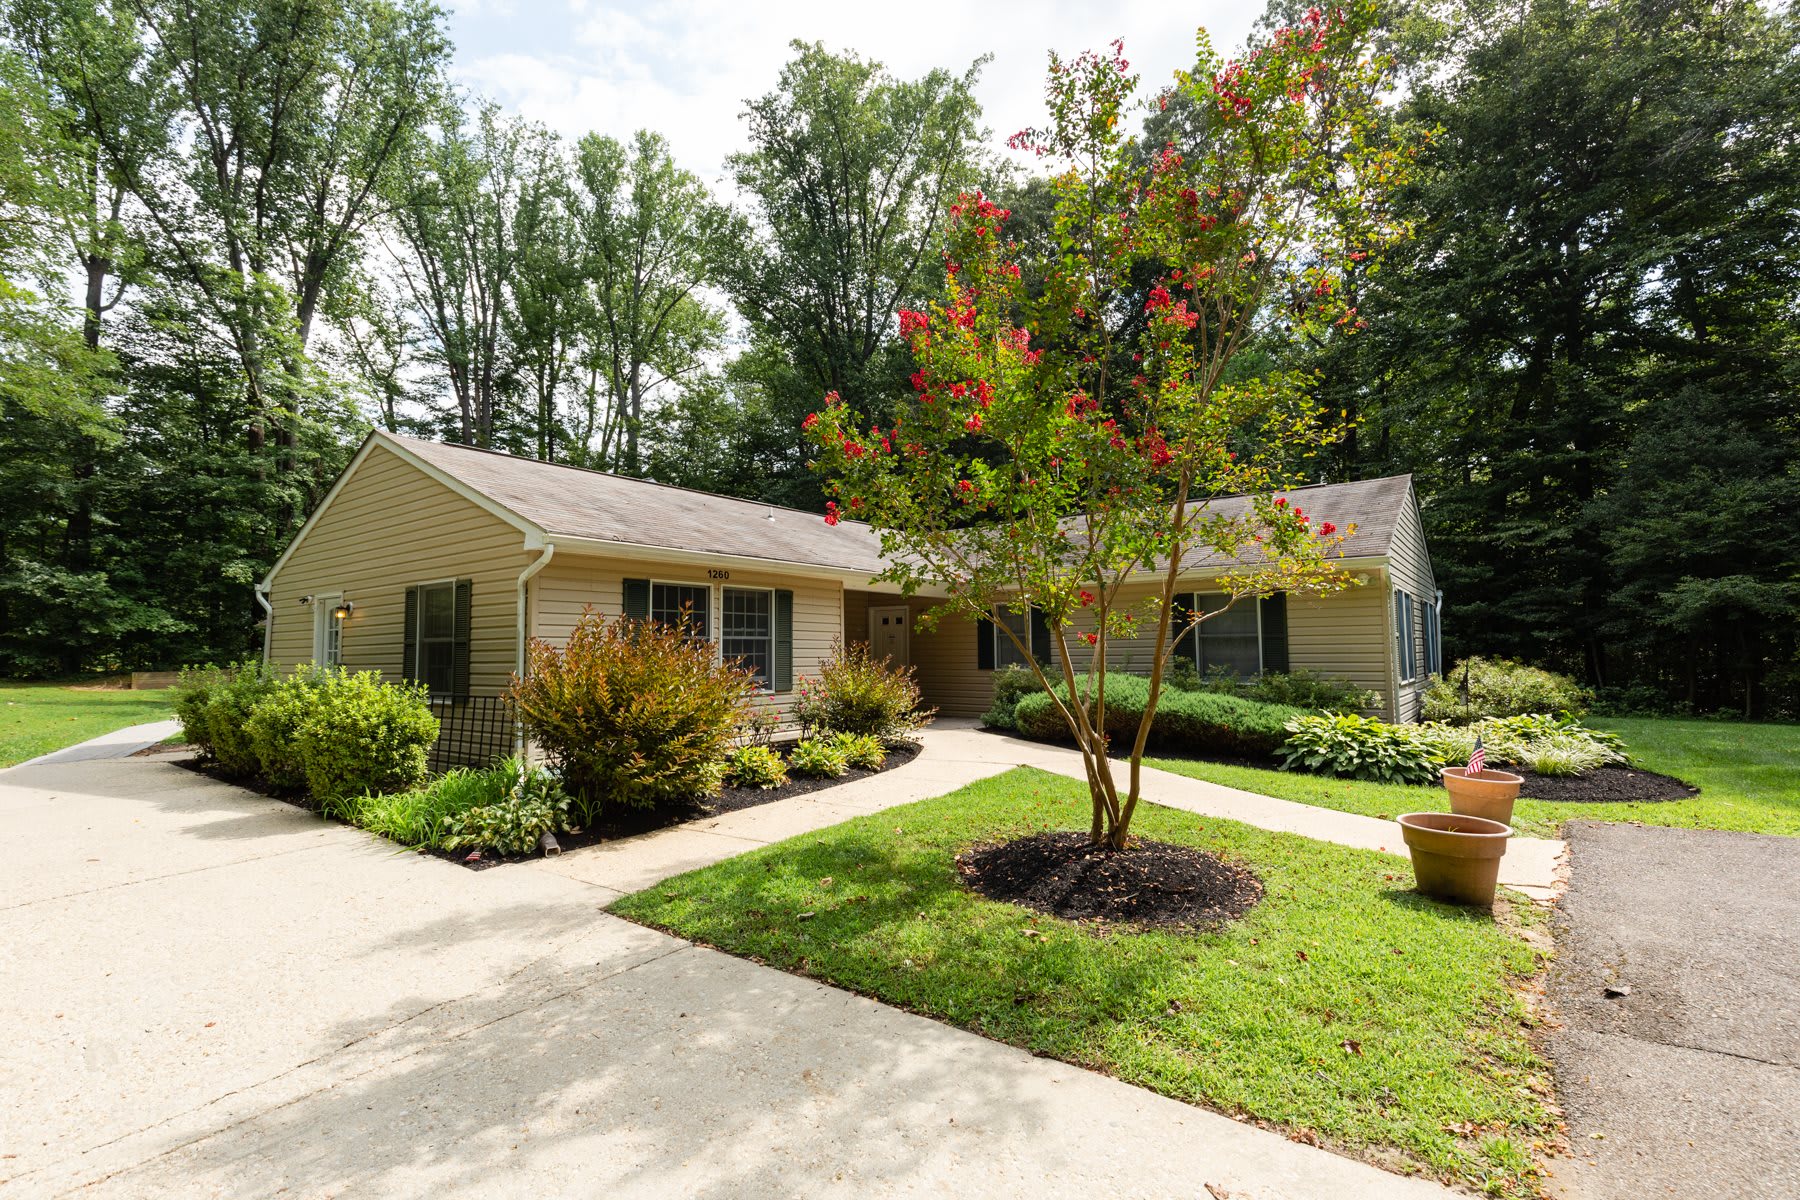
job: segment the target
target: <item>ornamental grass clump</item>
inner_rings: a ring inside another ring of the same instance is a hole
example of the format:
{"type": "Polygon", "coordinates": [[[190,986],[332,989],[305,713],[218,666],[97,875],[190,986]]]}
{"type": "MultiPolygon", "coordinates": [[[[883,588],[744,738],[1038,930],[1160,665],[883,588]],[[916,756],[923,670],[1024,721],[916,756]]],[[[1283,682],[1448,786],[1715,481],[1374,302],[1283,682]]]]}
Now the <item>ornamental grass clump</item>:
{"type": "Polygon", "coordinates": [[[528,674],[513,681],[511,696],[525,730],[559,772],[583,824],[593,824],[606,805],[644,807],[716,794],[723,780],[722,766],[734,736],[746,722],[756,681],[750,671],[715,660],[712,646],[657,622],[627,618],[609,619],[589,608],[561,647],[534,638],[528,648],[528,674]]]}
{"type": "Polygon", "coordinates": [[[847,645],[835,640],[829,657],[821,664],[818,676],[799,680],[794,714],[804,730],[815,735],[827,731],[870,735],[880,739],[903,738],[931,721],[937,710],[925,707],[912,667],[876,658],[866,644],[857,641],[847,645]]]}

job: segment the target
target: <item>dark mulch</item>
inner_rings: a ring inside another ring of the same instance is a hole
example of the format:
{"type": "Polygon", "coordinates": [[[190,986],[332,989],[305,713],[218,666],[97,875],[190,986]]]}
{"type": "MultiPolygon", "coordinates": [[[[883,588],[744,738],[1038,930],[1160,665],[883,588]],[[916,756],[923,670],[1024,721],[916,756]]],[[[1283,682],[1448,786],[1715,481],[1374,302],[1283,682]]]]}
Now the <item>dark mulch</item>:
{"type": "MultiPolygon", "coordinates": [[[[916,742],[898,742],[890,745],[885,763],[879,771],[852,769],[840,778],[791,777],[789,783],[773,789],[747,788],[725,788],[716,796],[700,800],[677,801],[645,809],[624,809],[600,823],[583,828],[579,833],[557,833],[558,844],[565,850],[595,845],[827,789],[891,770],[913,760],[923,748],[916,742]]],[[[475,870],[533,859],[539,855],[497,856],[484,851],[476,861],[468,861],[467,852],[423,851],[475,870]]]]}
{"type": "Polygon", "coordinates": [[[1138,841],[1125,851],[1096,849],[1083,833],[1047,832],[970,850],[956,860],[966,884],[983,895],[1070,920],[1213,929],[1243,915],[1262,898],[1263,884],[1252,872],[1194,848],[1153,841],[1138,841]]]}
{"type": "MultiPolygon", "coordinates": [[[[875,771],[854,768],[840,778],[792,777],[786,785],[771,789],[726,787],[715,797],[674,802],[645,809],[623,809],[599,824],[583,828],[579,833],[557,833],[558,843],[565,851],[625,838],[835,787],[899,767],[913,760],[921,752],[922,744],[906,741],[891,742],[883,768],[875,771]]],[[[304,794],[276,790],[260,777],[247,779],[230,776],[213,764],[192,756],[176,762],[183,767],[310,811],[317,811],[304,794]]],[[[484,852],[471,862],[466,851],[419,850],[475,870],[535,859],[539,854],[504,856],[484,852]]]]}
{"type": "Polygon", "coordinates": [[[1700,789],[1670,776],[1623,766],[1605,766],[1574,777],[1542,776],[1523,769],[1515,770],[1524,780],[1520,790],[1520,797],[1549,801],[1585,803],[1628,802],[1665,802],[1689,799],[1699,794],[1700,789]]]}

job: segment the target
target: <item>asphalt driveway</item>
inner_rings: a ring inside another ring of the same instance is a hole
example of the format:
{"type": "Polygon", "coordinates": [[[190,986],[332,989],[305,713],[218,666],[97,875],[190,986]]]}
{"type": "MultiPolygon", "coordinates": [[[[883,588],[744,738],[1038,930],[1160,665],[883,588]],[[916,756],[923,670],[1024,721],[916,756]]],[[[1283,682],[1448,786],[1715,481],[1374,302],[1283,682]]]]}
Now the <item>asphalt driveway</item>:
{"type": "MultiPolygon", "coordinates": [[[[0,1196],[737,1196],[1232,1197],[1448,1197],[1445,1192],[1099,1076],[605,916],[620,880],[645,880],[756,845],[746,826],[680,830],[531,865],[471,873],[154,759],[54,761],[0,773],[0,825],[10,834],[0,905],[0,1196]]],[[[949,789],[971,772],[1005,769],[928,752],[913,764],[829,793],[845,813],[949,789]]],[[[744,818],[779,832],[842,816],[787,800],[744,818]]]]}
{"type": "Polygon", "coordinates": [[[1550,991],[1562,1025],[1551,1040],[1576,1158],[1557,1165],[1567,1195],[1598,1200],[1636,1200],[1664,1196],[1757,1200],[1800,1196],[1800,838],[1575,822],[1565,829],[1572,853],[1571,884],[1558,909],[1558,953],[1550,991]]]}

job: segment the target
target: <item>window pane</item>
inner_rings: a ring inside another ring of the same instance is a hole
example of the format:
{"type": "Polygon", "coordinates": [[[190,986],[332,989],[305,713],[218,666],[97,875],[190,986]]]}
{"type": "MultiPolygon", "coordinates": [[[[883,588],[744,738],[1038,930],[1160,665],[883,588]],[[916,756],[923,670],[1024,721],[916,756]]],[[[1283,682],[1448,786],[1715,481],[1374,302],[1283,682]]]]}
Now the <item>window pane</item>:
{"type": "Polygon", "coordinates": [[[1253,599],[1244,599],[1227,608],[1230,597],[1222,594],[1200,596],[1200,610],[1209,615],[1199,627],[1202,636],[1226,636],[1230,635],[1255,637],[1258,631],[1257,602],[1253,599]]]}
{"type": "Polygon", "coordinates": [[[454,636],[455,600],[454,584],[447,584],[420,589],[421,632],[421,638],[450,638],[454,636]]]}
{"type": "Polygon", "coordinates": [[[1202,674],[1217,670],[1244,676],[1257,675],[1261,669],[1258,605],[1255,599],[1243,599],[1231,605],[1228,594],[1202,594],[1199,598],[1200,611],[1208,615],[1197,627],[1197,666],[1202,674]]]}
{"type": "Polygon", "coordinates": [[[703,585],[676,585],[659,583],[652,586],[651,618],[666,625],[685,627],[696,639],[705,640],[710,639],[710,589],[703,585]]]}
{"type": "Polygon", "coordinates": [[[454,654],[453,643],[448,641],[437,641],[423,644],[421,648],[422,678],[433,695],[449,695],[453,686],[454,654]]]}
{"type": "Polygon", "coordinates": [[[1260,657],[1258,639],[1253,635],[1249,637],[1233,636],[1202,637],[1200,641],[1200,656],[1199,669],[1203,674],[1215,670],[1223,670],[1232,674],[1248,676],[1257,674],[1260,670],[1260,657]]]}
{"type": "Polygon", "coordinates": [[[754,673],[760,686],[769,687],[772,674],[772,594],[768,592],[727,588],[722,593],[721,653],[728,662],[734,660],[754,673]]]}
{"type": "Polygon", "coordinates": [[[1015,610],[1012,606],[1002,605],[998,607],[996,627],[993,631],[995,642],[995,667],[1018,666],[1029,666],[1029,659],[1019,651],[1013,642],[999,626],[1003,625],[1013,631],[1024,645],[1030,646],[1030,622],[1028,609],[1015,610]]]}

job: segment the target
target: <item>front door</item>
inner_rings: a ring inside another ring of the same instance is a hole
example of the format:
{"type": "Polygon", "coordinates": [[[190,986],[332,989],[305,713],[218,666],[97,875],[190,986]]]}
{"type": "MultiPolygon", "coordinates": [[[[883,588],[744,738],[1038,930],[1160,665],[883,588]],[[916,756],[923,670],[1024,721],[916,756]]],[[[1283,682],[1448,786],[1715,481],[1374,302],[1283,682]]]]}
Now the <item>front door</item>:
{"type": "Polygon", "coordinates": [[[869,642],[873,656],[877,659],[886,658],[896,665],[907,665],[909,661],[909,624],[910,612],[907,606],[871,607],[869,611],[869,642]]]}

